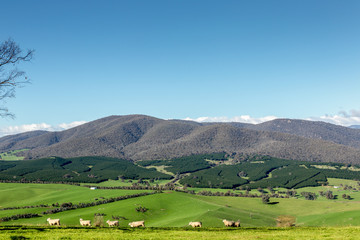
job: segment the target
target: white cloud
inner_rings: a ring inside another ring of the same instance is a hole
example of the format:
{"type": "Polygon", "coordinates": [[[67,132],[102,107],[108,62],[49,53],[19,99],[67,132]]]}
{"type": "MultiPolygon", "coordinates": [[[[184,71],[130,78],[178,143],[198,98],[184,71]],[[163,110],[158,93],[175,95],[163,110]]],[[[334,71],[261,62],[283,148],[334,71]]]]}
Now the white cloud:
{"type": "Polygon", "coordinates": [[[83,124],[87,122],[85,121],[73,121],[75,122],[67,123],[63,123],[58,125],[60,128],[64,130],[65,129],[67,129],[75,127],[83,124]]]}
{"type": "Polygon", "coordinates": [[[349,116],[349,117],[341,115],[324,115],[326,116],[314,117],[313,117],[305,119],[306,120],[317,121],[321,121],[330,123],[338,125],[347,126],[356,125],[360,125],[360,117],[355,117],[349,116]]]}
{"type": "Polygon", "coordinates": [[[279,117],[271,116],[267,116],[259,118],[254,118],[248,115],[241,115],[243,116],[227,117],[201,117],[193,119],[188,117],[184,120],[187,120],[199,122],[238,122],[247,123],[256,124],[272,120],[276,119],[279,117]]]}
{"type": "MultiPolygon", "coordinates": [[[[360,125],[360,110],[352,110],[348,112],[350,113],[344,112],[340,112],[335,115],[326,115],[318,117],[312,117],[306,118],[303,120],[316,121],[321,121],[330,123],[343,126],[360,125]]],[[[252,117],[248,115],[240,115],[242,116],[228,117],[204,117],[192,118],[188,117],[183,120],[187,120],[201,122],[236,122],[256,124],[277,119],[282,117],[268,116],[257,118],[252,117]]]]}
{"type": "Polygon", "coordinates": [[[81,125],[82,124],[86,123],[86,121],[73,121],[75,122],[67,123],[63,123],[56,125],[52,125],[45,123],[33,124],[29,124],[17,126],[10,126],[0,129],[0,137],[8,135],[11,135],[25,132],[38,130],[53,131],[60,131],[64,130],[81,125]]]}
{"type": "Polygon", "coordinates": [[[360,125],[360,110],[357,110],[353,109],[348,112],[344,111],[341,111],[337,114],[333,115],[326,115],[318,117],[311,117],[305,120],[319,121],[322,121],[327,122],[338,125],[347,126],[356,125],[360,125]]]}

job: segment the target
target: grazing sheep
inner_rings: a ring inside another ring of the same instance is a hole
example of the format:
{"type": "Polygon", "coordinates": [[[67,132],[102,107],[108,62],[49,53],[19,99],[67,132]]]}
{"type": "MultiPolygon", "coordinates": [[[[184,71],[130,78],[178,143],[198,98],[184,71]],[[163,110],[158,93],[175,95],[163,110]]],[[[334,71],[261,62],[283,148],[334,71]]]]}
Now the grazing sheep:
{"type": "Polygon", "coordinates": [[[91,226],[91,221],[89,220],[84,220],[81,218],[80,217],[80,222],[81,226],[91,226]]]}
{"type": "Polygon", "coordinates": [[[235,225],[235,222],[233,221],[229,221],[225,219],[224,218],[223,222],[226,227],[231,227],[235,225]]]}
{"type": "Polygon", "coordinates": [[[119,226],[119,221],[113,221],[107,220],[106,223],[110,226],[108,227],[119,226]]]}
{"type": "Polygon", "coordinates": [[[235,222],[234,225],[236,227],[240,227],[240,220],[239,220],[235,222]]]}
{"type": "Polygon", "coordinates": [[[193,228],[198,227],[202,227],[202,223],[200,222],[189,222],[189,225],[193,227],[193,228]]]}
{"type": "Polygon", "coordinates": [[[130,222],[128,225],[131,227],[141,227],[139,226],[145,227],[144,221],[137,221],[133,222],[130,222]]]}
{"type": "Polygon", "coordinates": [[[60,226],[60,219],[52,219],[48,218],[47,221],[49,224],[50,225],[56,225],[60,226]]]}

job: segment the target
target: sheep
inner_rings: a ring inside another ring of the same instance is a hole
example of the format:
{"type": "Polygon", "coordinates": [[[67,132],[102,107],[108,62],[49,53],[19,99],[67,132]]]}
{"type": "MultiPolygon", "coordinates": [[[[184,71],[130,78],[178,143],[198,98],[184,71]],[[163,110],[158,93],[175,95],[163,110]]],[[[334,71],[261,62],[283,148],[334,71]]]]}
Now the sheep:
{"type": "Polygon", "coordinates": [[[189,222],[189,225],[193,227],[193,228],[198,227],[202,227],[202,223],[200,222],[189,222]]]}
{"type": "Polygon", "coordinates": [[[226,227],[231,227],[235,225],[235,222],[233,221],[229,221],[225,219],[224,218],[223,222],[226,227]]]}
{"type": "Polygon", "coordinates": [[[80,217],[80,222],[81,226],[91,226],[91,221],[89,220],[84,220],[81,218],[80,217]]]}
{"type": "Polygon", "coordinates": [[[56,225],[60,226],[60,219],[54,219],[48,218],[47,221],[49,224],[50,225],[56,225]]]}
{"type": "Polygon", "coordinates": [[[133,222],[130,222],[128,225],[131,227],[141,227],[139,226],[145,227],[144,221],[137,221],[133,222]]]}
{"type": "Polygon", "coordinates": [[[106,223],[110,226],[108,227],[119,226],[119,221],[113,221],[107,220],[106,223]]]}
{"type": "Polygon", "coordinates": [[[234,225],[236,227],[240,227],[240,220],[239,220],[235,222],[234,225]]]}

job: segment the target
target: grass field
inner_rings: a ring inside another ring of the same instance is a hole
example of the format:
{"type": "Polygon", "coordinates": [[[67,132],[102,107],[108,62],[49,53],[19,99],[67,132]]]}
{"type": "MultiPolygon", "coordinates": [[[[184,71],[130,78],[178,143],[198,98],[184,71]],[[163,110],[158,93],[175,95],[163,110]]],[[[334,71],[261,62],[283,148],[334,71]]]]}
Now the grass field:
{"type": "Polygon", "coordinates": [[[56,184],[30,184],[8,183],[0,183],[0,208],[8,207],[21,206],[45,204],[71,202],[75,203],[92,201],[96,198],[102,197],[107,198],[143,192],[151,192],[144,190],[91,190],[88,188],[70,185],[56,184]]]}
{"type": "Polygon", "coordinates": [[[10,161],[23,160],[24,158],[25,157],[17,156],[16,153],[21,152],[29,149],[20,149],[22,150],[17,150],[6,152],[4,152],[0,153],[0,159],[6,161],[10,161]]]}
{"type": "Polygon", "coordinates": [[[309,239],[332,239],[336,240],[349,239],[357,240],[360,233],[360,227],[347,227],[339,228],[335,227],[317,228],[259,228],[223,229],[209,228],[203,229],[175,228],[157,228],[135,229],[107,228],[69,228],[57,227],[53,228],[47,227],[0,227],[0,239],[75,239],[99,239],[103,240],[122,239],[142,239],[146,240],[155,239],[163,239],[167,240],[172,239],[204,239],[208,240],[223,239],[247,239],[279,239],[283,240],[290,239],[298,240],[309,239]]]}
{"type": "MultiPolygon", "coordinates": [[[[359,192],[353,193],[354,200],[344,200],[340,198],[336,200],[328,200],[322,197],[314,201],[305,200],[301,198],[280,199],[272,198],[272,204],[266,205],[258,198],[250,198],[207,196],[194,195],[172,191],[166,191],[162,193],[154,194],[86,208],[82,208],[34,218],[15,220],[1,223],[1,225],[22,225],[45,226],[48,217],[61,219],[62,226],[79,226],[79,218],[94,220],[94,213],[101,213],[105,215],[102,221],[111,220],[113,215],[121,216],[120,227],[127,227],[130,221],[145,220],[147,227],[186,227],[190,221],[202,221],[204,227],[223,227],[222,219],[241,220],[241,227],[269,227],[276,226],[276,218],[281,215],[289,215],[295,217],[297,226],[360,226],[360,199],[359,192]],[[141,213],[134,209],[140,206],[148,208],[147,212],[141,213]]],[[[44,184],[28,184],[2,183],[0,187],[0,208],[20,206],[71,202],[75,203],[82,202],[87,203],[99,198],[107,198],[144,192],[144,190],[91,190],[83,187],[68,185],[44,184]]],[[[33,213],[40,213],[50,208],[39,208],[4,210],[0,210],[0,217],[11,216],[16,214],[33,213]]],[[[329,187],[316,187],[316,192],[321,188],[325,189],[329,187]]],[[[344,190],[339,189],[341,195],[344,190]]]]}

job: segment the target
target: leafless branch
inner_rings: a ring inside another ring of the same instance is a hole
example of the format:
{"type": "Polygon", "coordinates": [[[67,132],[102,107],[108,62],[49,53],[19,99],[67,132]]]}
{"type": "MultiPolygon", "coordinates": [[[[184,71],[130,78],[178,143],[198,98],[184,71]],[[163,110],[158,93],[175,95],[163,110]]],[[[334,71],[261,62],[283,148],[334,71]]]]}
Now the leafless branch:
{"type": "MultiPolygon", "coordinates": [[[[14,66],[20,63],[29,61],[33,58],[34,50],[28,50],[24,55],[21,49],[12,39],[9,39],[0,44],[0,100],[4,104],[4,99],[16,96],[15,95],[15,88],[20,86],[25,83],[29,82],[28,78],[25,76],[25,72],[19,70],[14,66]],[[23,80],[20,78],[24,76],[23,80]]],[[[0,107],[0,117],[14,117],[13,113],[9,113],[8,109],[4,107],[0,107]]]]}

